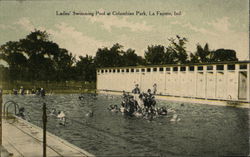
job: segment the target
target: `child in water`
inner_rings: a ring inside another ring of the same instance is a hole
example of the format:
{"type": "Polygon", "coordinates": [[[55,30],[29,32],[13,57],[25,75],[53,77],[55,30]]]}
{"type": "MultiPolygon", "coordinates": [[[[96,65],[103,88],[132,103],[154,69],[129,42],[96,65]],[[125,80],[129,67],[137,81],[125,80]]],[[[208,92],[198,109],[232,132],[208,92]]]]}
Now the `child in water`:
{"type": "Polygon", "coordinates": [[[62,111],[59,111],[57,117],[61,122],[60,123],[60,124],[65,125],[66,120],[65,115],[66,114],[62,111]]]}

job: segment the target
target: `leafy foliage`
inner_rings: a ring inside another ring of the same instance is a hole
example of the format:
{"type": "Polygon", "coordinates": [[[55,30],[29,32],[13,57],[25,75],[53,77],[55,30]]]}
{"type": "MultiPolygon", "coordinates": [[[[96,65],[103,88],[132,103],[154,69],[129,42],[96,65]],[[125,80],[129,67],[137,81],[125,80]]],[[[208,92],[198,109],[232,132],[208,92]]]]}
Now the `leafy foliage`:
{"type": "Polygon", "coordinates": [[[147,51],[145,53],[145,59],[147,64],[151,65],[154,64],[152,65],[157,64],[164,64],[165,48],[164,46],[160,45],[153,46],[152,44],[152,46],[148,46],[147,51]]]}
{"type": "Polygon", "coordinates": [[[160,45],[154,45],[148,46],[143,58],[142,56],[138,56],[135,50],[130,48],[125,51],[122,46],[118,42],[111,47],[98,48],[95,56],[79,56],[78,60],[66,49],[60,48],[58,44],[49,40],[49,34],[45,31],[35,30],[24,38],[17,41],[10,41],[0,46],[0,58],[7,62],[9,66],[7,67],[0,66],[0,72],[6,76],[1,75],[1,79],[7,79],[11,81],[21,80],[28,81],[65,81],[69,80],[86,81],[96,81],[96,68],[107,67],[132,66],[143,65],[174,64],[197,63],[217,62],[226,61],[238,61],[235,50],[221,49],[210,51],[208,43],[203,47],[199,44],[197,44],[196,52],[188,54],[186,48],[186,43],[189,41],[184,37],[176,36],[176,38],[169,38],[170,43],[168,46],[160,45]]]}
{"type": "Polygon", "coordinates": [[[187,41],[188,41],[185,37],[181,38],[181,37],[177,35],[176,37],[177,39],[179,41],[176,41],[176,39],[172,38],[169,39],[170,43],[170,44],[168,48],[171,53],[174,54],[175,58],[174,56],[174,63],[181,63],[179,64],[187,63],[188,56],[185,45],[186,45],[187,41]]]}
{"type": "Polygon", "coordinates": [[[234,50],[226,49],[220,49],[213,51],[210,50],[208,44],[206,43],[204,47],[204,48],[199,44],[197,44],[197,49],[195,53],[194,54],[192,53],[190,54],[191,62],[192,63],[203,63],[214,62],[231,61],[238,61],[238,58],[236,56],[236,52],[234,50]]]}
{"type": "Polygon", "coordinates": [[[32,32],[23,39],[18,40],[20,41],[14,42],[10,41],[0,47],[0,51],[2,52],[2,57],[9,65],[10,76],[9,80],[57,80],[59,81],[69,79],[64,76],[68,74],[67,70],[71,69],[74,62],[74,58],[71,53],[64,49],[59,48],[58,44],[55,43],[49,40],[49,35],[45,32],[40,31],[36,30],[32,32]]]}

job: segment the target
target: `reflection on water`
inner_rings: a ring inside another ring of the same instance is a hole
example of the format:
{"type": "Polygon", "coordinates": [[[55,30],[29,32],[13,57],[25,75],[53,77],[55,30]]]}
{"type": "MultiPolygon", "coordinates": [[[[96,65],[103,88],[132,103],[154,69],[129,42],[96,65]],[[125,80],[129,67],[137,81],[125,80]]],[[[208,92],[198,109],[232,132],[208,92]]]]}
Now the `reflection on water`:
{"type": "Polygon", "coordinates": [[[41,126],[42,114],[42,102],[45,101],[50,112],[54,107],[58,111],[63,110],[68,118],[65,126],[60,125],[57,119],[51,115],[48,119],[48,131],[93,154],[101,156],[108,156],[113,155],[126,156],[130,155],[137,156],[216,156],[249,155],[249,143],[248,139],[249,135],[248,120],[248,110],[238,108],[191,104],[184,104],[162,101],[157,101],[158,106],[167,106],[167,108],[173,108],[181,119],[178,123],[171,123],[172,114],[166,117],[161,117],[152,121],[131,117],[126,117],[119,113],[108,112],[107,107],[111,104],[120,104],[120,96],[113,96],[99,95],[96,97],[86,94],[83,100],[79,100],[77,95],[69,95],[56,95],[48,96],[43,100],[35,96],[12,96],[8,95],[4,96],[4,101],[13,100],[17,102],[21,106],[25,107],[31,118],[31,122],[36,125],[41,126]],[[93,117],[85,116],[89,111],[93,111],[93,117]]]}

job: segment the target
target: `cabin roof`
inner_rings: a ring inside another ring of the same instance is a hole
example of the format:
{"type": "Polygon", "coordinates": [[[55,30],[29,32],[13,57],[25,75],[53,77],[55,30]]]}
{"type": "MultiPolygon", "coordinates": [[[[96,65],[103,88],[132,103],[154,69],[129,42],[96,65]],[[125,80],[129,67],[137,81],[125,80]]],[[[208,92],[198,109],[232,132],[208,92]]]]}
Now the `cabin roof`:
{"type": "Polygon", "coordinates": [[[229,64],[239,64],[250,63],[250,60],[246,60],[242,61],[234,61],[218,62],[202,63],[195,63],[179,64],[171,64],[155,65],[141,65],[133,66],[117,67],[109,67],[97,68],[97,70],[104,69],[116,69],[120,68],[118,69],[134,68],[142,68],[157,67],[167,67],[182,66],[190,66],[194,65],[192,66],[207,65],[214,65],[229,64]]]}

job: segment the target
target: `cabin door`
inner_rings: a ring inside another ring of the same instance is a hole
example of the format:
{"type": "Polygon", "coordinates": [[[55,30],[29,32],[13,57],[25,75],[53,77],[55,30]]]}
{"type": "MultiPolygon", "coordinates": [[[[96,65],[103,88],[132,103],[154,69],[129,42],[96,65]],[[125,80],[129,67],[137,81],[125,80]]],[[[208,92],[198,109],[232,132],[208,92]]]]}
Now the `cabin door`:
{"type": "Polygon", "coordinates": [[[207,73],[206,88],[206,97],[209,98],[215,98],[215,90],[216,92],[215,87],[215,83],[214,74],[213,72],[209,72],[207,73]]]}
{"type": "Polygon", "coordinates": [[[247,72],[239,72],[239,82],[238,87],[239,87],[238,89],[239,93],[238,98],[242,100],[246,100],[247,98],[247,72]]]}
{"type": "Polygon", "coordinates": [[[147,84],[146,86],[147,83],[146,76],[145,72],[142,72],[140,76],[141,76],[140,83],[140,87],[139,87],[141,91],[141,92],[145,91],[147,84]]]}
{"type": "Polygon", "coordinates": [[[204,77],[204,73],[202,72],[198,72],[197,75],[197,81],[196,79],[197,83],[197,97],[201,98],[205,98],[205,85],[204,80],[205,82],[204,77]]]}

